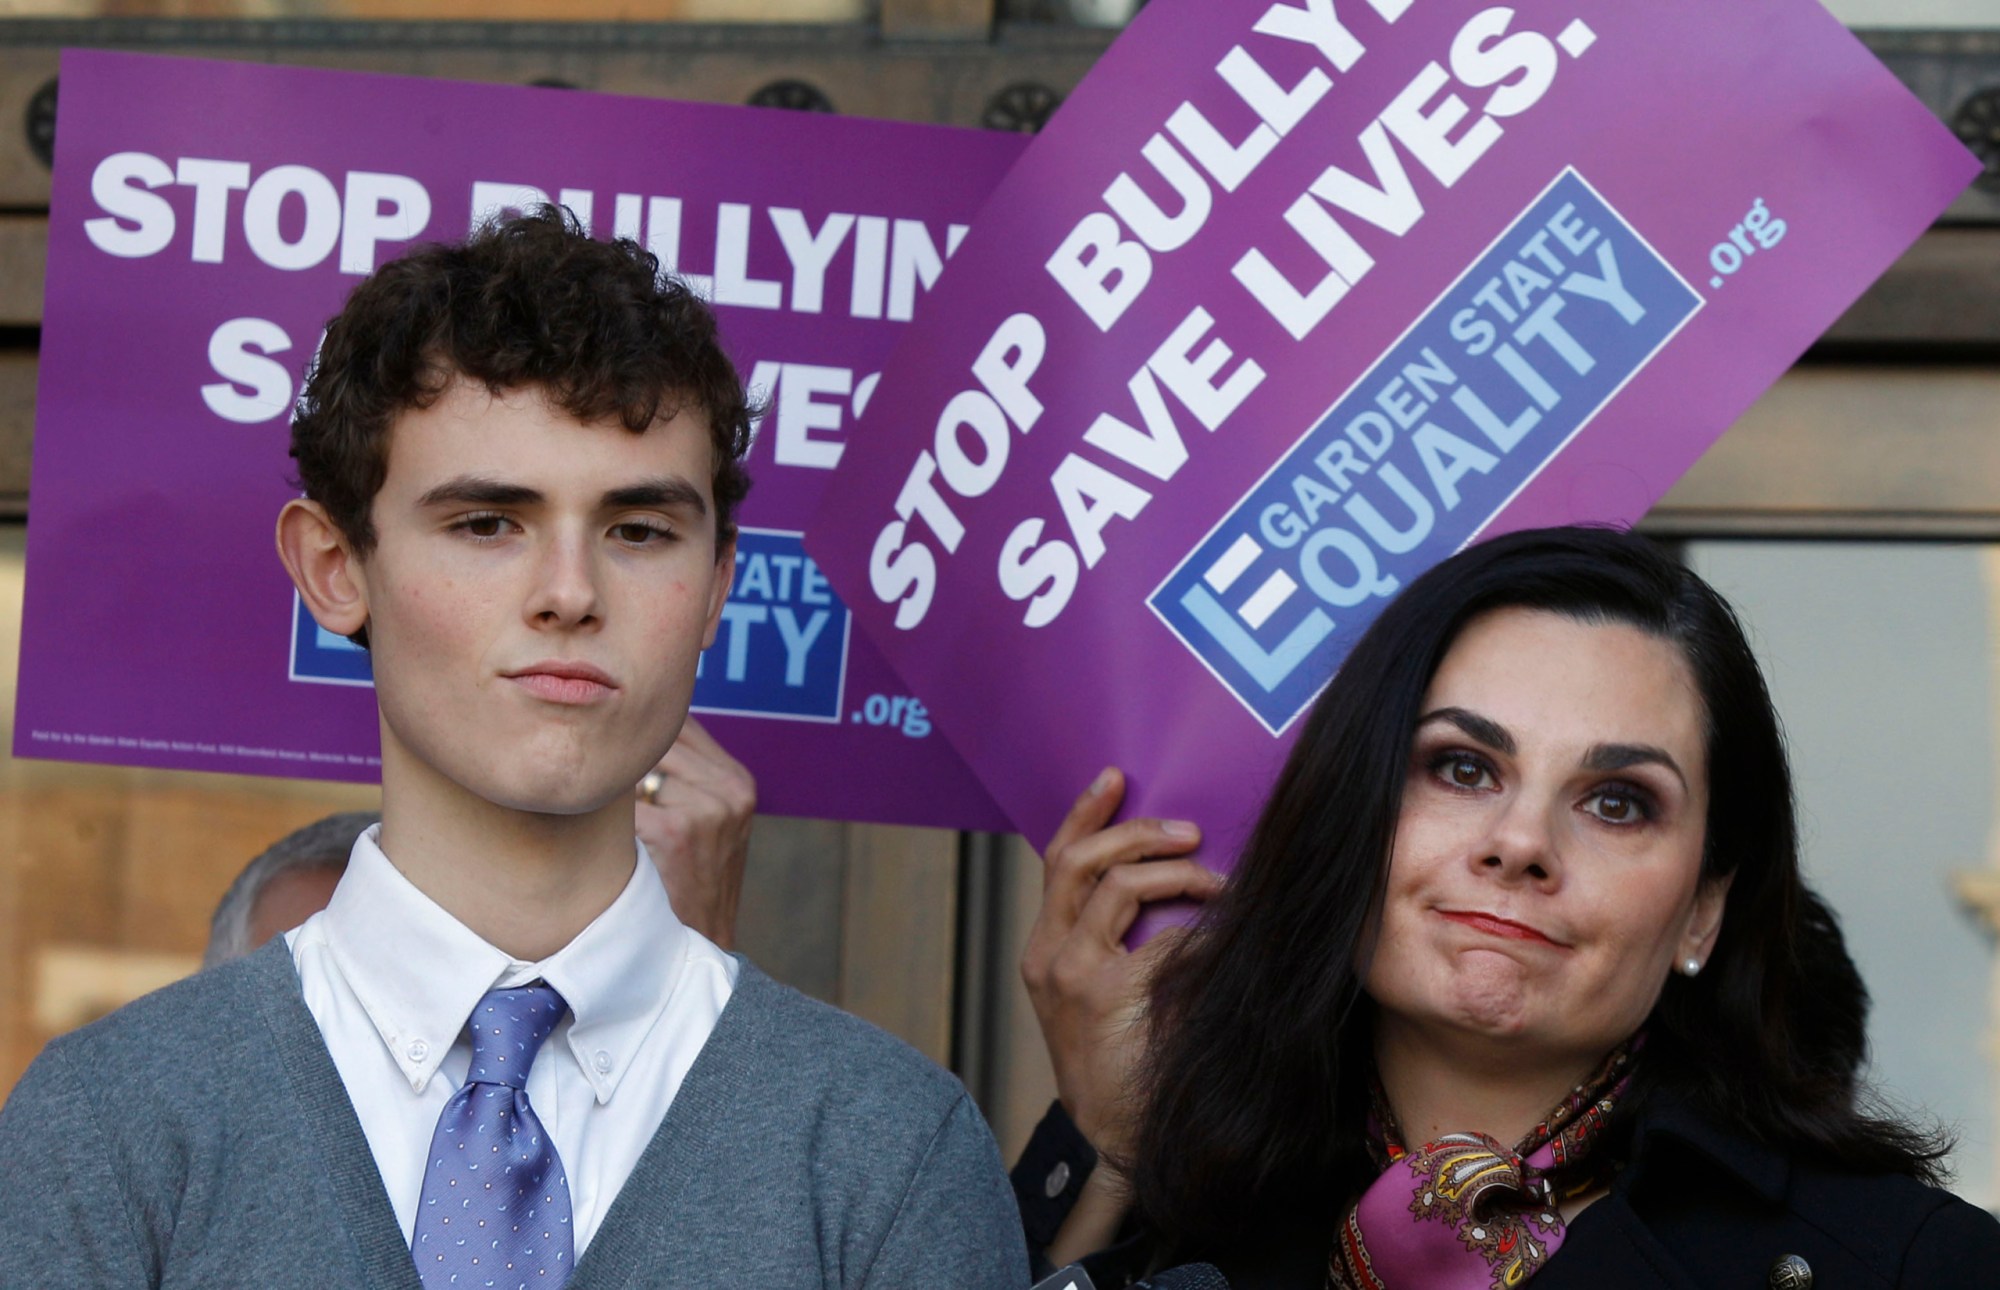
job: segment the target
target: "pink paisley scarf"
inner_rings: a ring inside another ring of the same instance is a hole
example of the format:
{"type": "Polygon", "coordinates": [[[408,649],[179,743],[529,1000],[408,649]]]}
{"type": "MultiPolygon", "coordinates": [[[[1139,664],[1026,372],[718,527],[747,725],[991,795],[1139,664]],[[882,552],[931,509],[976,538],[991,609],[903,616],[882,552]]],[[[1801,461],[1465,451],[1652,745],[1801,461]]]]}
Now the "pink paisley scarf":
{"type": "Polygon", "coordinates": [[[1558,1206],[1563,1200],[1603,1186],[1609,1163],[1592,1150],[1627,1083],[1637,1039],[1619,1047],[1511,1151],[1483,1133],[1450,1134],[1410,1152],[1378,1087],[1370,1137],[1384,1171],[1343,1220],[1329,1263],[1327,1290],[1512,1290],[1530,1280],[1561,1246],[1566,1231],[1558,1206]]]}

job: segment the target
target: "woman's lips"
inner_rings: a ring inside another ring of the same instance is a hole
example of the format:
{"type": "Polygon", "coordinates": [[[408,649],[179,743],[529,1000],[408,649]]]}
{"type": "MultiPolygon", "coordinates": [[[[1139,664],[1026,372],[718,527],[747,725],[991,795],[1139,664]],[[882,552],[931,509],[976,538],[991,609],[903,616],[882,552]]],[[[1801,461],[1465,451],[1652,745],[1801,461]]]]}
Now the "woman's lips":
{"type": "Polygon", "coordinates": [[[1474,911],[1439,910],[1440,915],[1449,920],[1493,936],[1556,946],[1561,944],[1535,928],[1493,915],[1474,911]]]}

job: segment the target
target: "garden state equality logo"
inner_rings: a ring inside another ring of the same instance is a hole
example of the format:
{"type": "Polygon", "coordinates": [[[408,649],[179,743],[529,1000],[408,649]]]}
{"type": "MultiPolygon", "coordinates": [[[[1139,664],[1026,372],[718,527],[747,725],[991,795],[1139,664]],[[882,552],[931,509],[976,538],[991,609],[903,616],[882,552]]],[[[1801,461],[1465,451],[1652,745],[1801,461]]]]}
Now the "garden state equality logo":
{"type": "MultiPolygon", "coordinates": [[[[742,527],[738,533],[735,576],[713,645],[701,656],[691,707],[695,712],[837,723],[841,715],[850,646],[851,616],[813,560],[804,553],[800,532],[742,527]]],[[[367,651],[319,626],[294,595],[288,679],[299,682],[371,687],[372,673],[367,651]]]]}
{"type": "Polygon", "coordinates": [[[1472,541],[1701,307],[1701,297],[1572,167],[1564,170],[1331,406],[1180,562],[1146,600],[1153,612],[1268,731],[1278,736],[1307,708],[1363,629],[1403,584],[1472,541]]]}
{"type": "Polygon", "coordinates": [[[713,644],[701,657],[692,704],[692,711],[827,722],[840,721],[850,644],[851,615],[811,557],[804,553],[802,532],[743,528],[738,531],[735,578],[713,644]]]}

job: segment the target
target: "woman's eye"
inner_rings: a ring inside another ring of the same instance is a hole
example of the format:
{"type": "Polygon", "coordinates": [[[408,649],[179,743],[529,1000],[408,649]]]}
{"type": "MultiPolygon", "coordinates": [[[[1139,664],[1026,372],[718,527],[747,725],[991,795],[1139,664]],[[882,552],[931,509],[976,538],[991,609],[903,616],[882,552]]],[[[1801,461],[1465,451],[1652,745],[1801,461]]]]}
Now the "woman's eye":
{"type": "Polygon", "coordinates": [[[1608,823],[1619,824],[1630,824],[1649,818],[1650,813],[1645,802],[1634,792],[1614,788],[1600,791],[1591,798],[1588,805],[1589,812],[1608,823]]]}
{"type": "Polygon", "coordinates": [[[1452,786],[1467,789],[1478,789],[1486,786],[1490,778],[1487,767],[1476,758],[1460,755],[1443,758],[1437,768],[1439,774],[1452,786]]]}

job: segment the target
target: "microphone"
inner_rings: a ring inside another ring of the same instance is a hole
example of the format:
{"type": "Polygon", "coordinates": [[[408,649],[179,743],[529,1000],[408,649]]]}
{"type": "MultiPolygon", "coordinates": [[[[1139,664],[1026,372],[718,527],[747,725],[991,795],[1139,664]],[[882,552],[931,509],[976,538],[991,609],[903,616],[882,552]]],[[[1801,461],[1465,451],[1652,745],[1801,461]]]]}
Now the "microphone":
{"type": "Polygon", "coordinates": [[[1137,1283],[1132,1290],[1229,1290],[1228,1280],[1215,1265],[1207,1263],[1193,1263],[1168,1269],[1137,1283]]]}
{"type": "MultiPolygon", "coordinates": [[[[1195,1263],[1168,1269],[1135,1284],[1131,1290],[1231,1290],[1226,1277],[1211,1263],[1195,1263]]],[[[1030,1290],[1098,1290],[1082,1263],[1068,1265],[1034,1285],[1030,1290]]]]}

